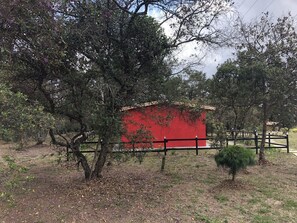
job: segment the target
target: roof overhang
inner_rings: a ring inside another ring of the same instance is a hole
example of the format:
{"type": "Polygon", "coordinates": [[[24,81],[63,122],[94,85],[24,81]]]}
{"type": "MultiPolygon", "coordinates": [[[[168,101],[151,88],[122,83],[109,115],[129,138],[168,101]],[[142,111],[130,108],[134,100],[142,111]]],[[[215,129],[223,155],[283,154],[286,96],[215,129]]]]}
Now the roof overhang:
{"type": "MultiPolygon", "coordinates": [[[[135,109],[140,108],[148,107],[158,105],[171,105],[184,106],[188,107],[193,108],[197,106],[198,105],[193,102],[165,102],[151,101],[153,102],[148,102],[140,104],[133,106],[127,106],[122,108],[121,111],[126,111],[135,109]]],[[[203,110],[208,111],[212,111],[216,110],[216,108],[212,106],[208,105],[202,105],[199,107],[203,110]]]]}

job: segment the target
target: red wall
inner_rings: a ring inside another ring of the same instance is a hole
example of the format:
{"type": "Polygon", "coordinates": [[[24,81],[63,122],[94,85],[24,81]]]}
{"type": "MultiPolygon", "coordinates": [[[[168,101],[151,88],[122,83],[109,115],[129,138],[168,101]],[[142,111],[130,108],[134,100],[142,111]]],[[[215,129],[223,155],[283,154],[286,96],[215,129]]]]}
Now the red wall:
{"type": "MultiPolygon", "coordinates": [[[[199,139],[200,138],[206,138],[206,126],[204,122],[205,121],[206,113],[203,111],[200,117],[195,117],[187,111],[176,106],[167,106],[153,105],[147,107],[137,108],[125,111],[125,114],[123,118],[124,128],[126,129],[126,133],[122,136],[122,141],[125,142],[129,141],[126,136],[135,132],[140,128],[145,129],[150,131],[153,137],[153,140],[164,140],[164,136],[168,139],[190,138],[194,139],[197,135],[199,139]]],[[[195,140],[190,141],[183,141],[173,142],[169,141],[167,144],[167,147],[195,147],[195,140]]],[[[155,148],[163,148],[164,143],[156,143],[152,146],[155,148]]],[[[206,146],[206,140],[199,140],[198,143],[199,146],[206,146]]]]}

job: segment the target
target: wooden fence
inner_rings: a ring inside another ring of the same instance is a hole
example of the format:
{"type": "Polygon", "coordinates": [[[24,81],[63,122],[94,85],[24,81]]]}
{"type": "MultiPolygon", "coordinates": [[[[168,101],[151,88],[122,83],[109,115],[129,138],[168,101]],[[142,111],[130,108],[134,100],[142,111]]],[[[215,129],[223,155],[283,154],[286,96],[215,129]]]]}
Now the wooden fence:
{"type": "MultiPolygon", "coordinates": [[[[257,155],[260,147],[260,144],[262,140],[262,134],[258,134],[257,131],[251,132],[233,131],[232,131],[227,132],[226,143],[227,147],[231,142],[236,145],[238,143],[242,144],[246,144],[245,146],[246,148],[255,149],[257,155]]],[[[289,137],[288,133],[281,135],[273,134],[269,132],[266,136],[265,143],[265,149],[286,149],[288,154],[289,152],[289,137]]]]}
{"type": "MultiPolygon", "coordinates": [[[[262,135],[255,132],[230,131],[226,133],[226,139],[221,142],[221,146],[215,145],[216,137],[197,138],[199,137],[191,138],[181,138],[169,139],[165,138],[165,136],[163,140],[150,141],[134,142],[124,142],[110,143],[112,153],[142,153],[153,152],[162,153],[166,156],[168,151],[195,151],[197,156],[200,150],[207,150],[220,149],[225,146],[238,144],[251,149],[255,149],[257,155],[259,150],[262,137],[262,135]],[[190,141],[194,142],[195,146],[193,147],[170,147],[170,142],[176,142],[178,141],[190,141]],[[199,146],[199,140],[206,140],[209,144],[206,146],[199,146]],[[162,145],[162,147],[156,148],[153,147],[154,144],[162,145]]],[[[265,149],[270,149],[274,148],[279,149],[286,149],[289,154],[289,138],[288,134],[282,135],[275,135],[268,133],[266,137],[265,144],[265,149]]],[[[92,148],[99,143],[95,141],[89,141],[81,144],[81,153],[94,153],[96,149],[92,148]]],[[[69,160],[69,156],[72,152],[67,147],[67,160],[69,160]]]]}

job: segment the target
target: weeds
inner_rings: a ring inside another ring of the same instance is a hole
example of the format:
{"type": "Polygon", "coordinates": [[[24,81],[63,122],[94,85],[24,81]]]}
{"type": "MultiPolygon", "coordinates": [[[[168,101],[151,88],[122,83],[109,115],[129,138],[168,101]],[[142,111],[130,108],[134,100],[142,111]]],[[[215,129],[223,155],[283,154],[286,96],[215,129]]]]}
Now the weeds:
{"type": "Polygon", "coordinates": [[[217,201],[221,203],[225,203],[225,202],[229,201],[229,198],[223,195],[215,195],[214,197],[217,201]]]}
{"type": "MultiPolygon", "coordinates": [[[[15,206],[15,199],[13,194],[16,189],[22,187],[25,182],[31,181],[35,178],[32,176],[28,176],[30,175],[23,176],[28,172],[28,168],[27,168],[16,163],[14,158],[10,156],[6,155],[2,157],[5,162],[8,169],[5,170],[5,177],[3,181],[3,183],[5,191],[0,191],[0,200],[5,201],[11,207],[15,206]]],[[[4,169],[3,172],[4,174],[4,169]]]]}
{"type": "Polygon", "coordinates": [[[252,222],[255,223],[273,223],[275,222],[271,216],[261,215],[260,214],[255,216],[254,217],[254,218],[252,222]]]}
{"type": "Polygon", "coordinates": [[[283,205],[285,209],[290,210],[297,209],[297,201],[293,200],[290,199],[290,200],[285,201],[284,205],[283,205]]]}
{"type": "Polygon", "coordinates": [[[200,213],[196,212],[194,214],[194,220],[199,222],[208,223],[228,223],[228,220],[224,219],[226,220],[223,220],[213,219],[200,213]]]}

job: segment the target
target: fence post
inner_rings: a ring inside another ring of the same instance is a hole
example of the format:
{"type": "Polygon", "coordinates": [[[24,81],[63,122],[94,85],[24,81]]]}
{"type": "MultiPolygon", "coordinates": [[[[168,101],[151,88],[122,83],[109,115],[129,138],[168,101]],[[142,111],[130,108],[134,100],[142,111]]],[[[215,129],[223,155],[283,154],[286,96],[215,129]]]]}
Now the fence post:
{"type": "Polygon", "coordinates": [[[165,136],[164,138],[164,153],[165,157],[167,153],[167,147],[166,146],[167,140],[165,136]]]}
{"type": "Polygon", "coordinates": [[[256,150],[256,154],[258,154],[258,135],[257,130],[254,131],[255,139],[255,144],[256,150]]]}
{"type": "Polygon", "coordinates": [[[287,149],[287,153],[289,153],[289,133],[287,131],[286,136],[287,149]]]}
{"type": "Polygon", "coordinates": [[[100,139],[100,152],[102,150],[103,140],[104,139],[100,139]]]}
{"type": "Polygon", "coordinates": [[[235,134],[236,134],[234,128],[232,128],[231,131],[231,135],[232,139],[230,140],[233,140],[233,144],[236,145],[235,134]]]}
{"type": "Polygon", "coordinates": [[[270,150],[271,148],[271,133],[269,131],[268,136],[268,146],[270,150]]]}
{"type": "Polygon", "coordinates": [[[198,136],[196,135],[195,141],[196,145],[195,143],[196,147],[196,155],[198,155],[198,136]]]}
{"type": "Polygon", "coordinates": [[[165,167],[165,162],[166,158],[165,155],[163,155],[162,160],[161,167],[161,171],[163,171],[165,167]]]}

